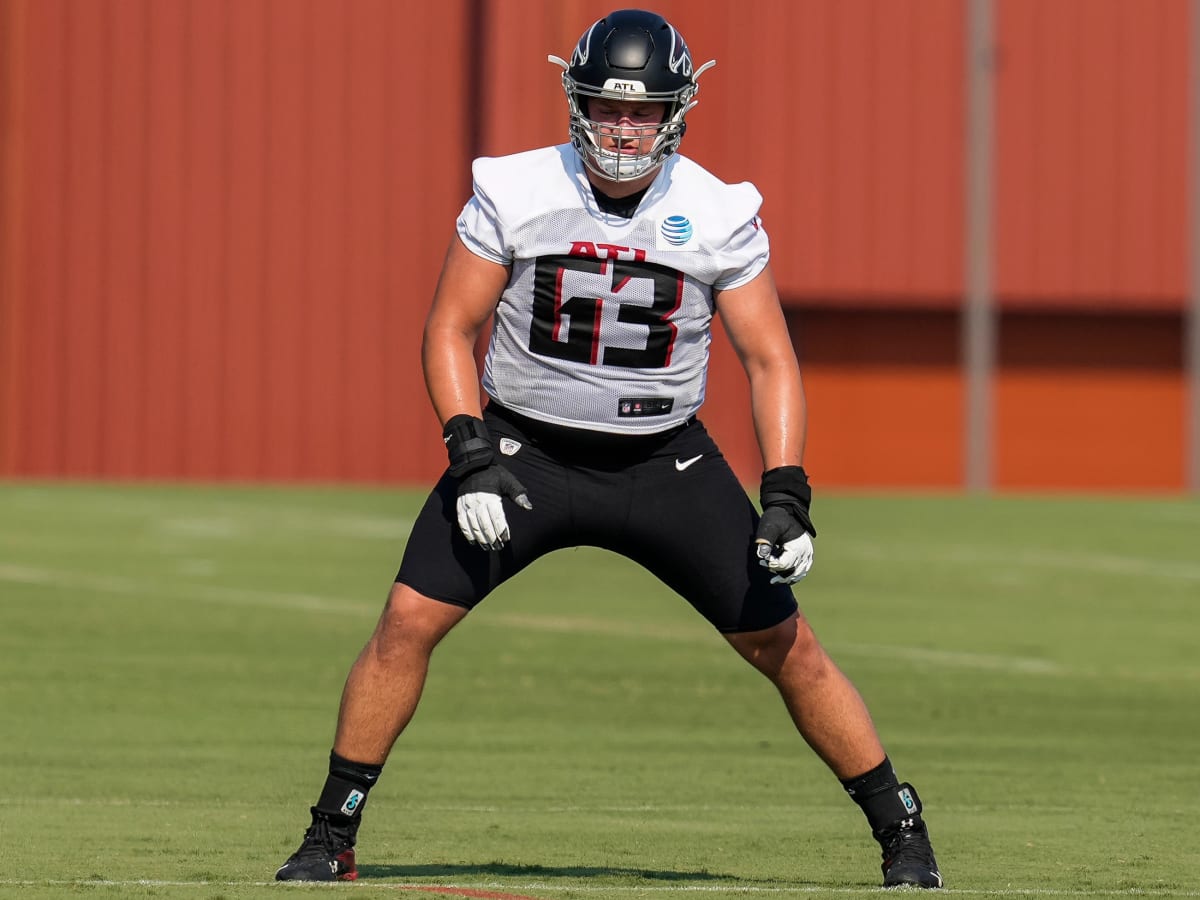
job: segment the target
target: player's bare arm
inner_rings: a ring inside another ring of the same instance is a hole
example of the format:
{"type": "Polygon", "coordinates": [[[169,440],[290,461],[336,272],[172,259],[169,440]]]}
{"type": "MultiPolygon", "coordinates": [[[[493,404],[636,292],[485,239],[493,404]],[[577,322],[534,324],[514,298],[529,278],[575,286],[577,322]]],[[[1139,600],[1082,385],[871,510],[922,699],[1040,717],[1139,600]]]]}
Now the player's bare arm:
{"type": "Polygon", "coordinates": [[[477,338],[490,316],[509,278],[508,268],[481,257],[467,249],[456,234],[451,239],[425,326],[422,347],[422,365],[427,388],[434,409],[443,425],[456,415],[481,416],[478,371],[474,354],[477,338]]]}
{"type": "Polygon", "coordinates": [[[456,235],[451,241],[425,326],[422,349],[423,370],[430,398],[444,430],[443,436],[450,458],[450,473],[459,479],[456,511],[460,529],[469,542],[486,550],[498,550],[508,541],[510,532],[501,499],[505,496],[524,508],[532,508],[524,486],[503,467],[496,463],[489,434],[481,418],[478,371],[474,354],[475,343],[510,277],[508,268],[472,253],[456,235]]]}
{"type": "Polygon", "coordinates": [[[757,554],[761,564],[772,572],[774,582],[792,584],[806,576],[814,559],[811,537],[817,535],[809,514],[811,492],[802,462],[806,431],[806,410],[800,373],[769,265],[746,285],[716,294],[717,308],[750,383],[752,414],[764,466],[760,497],[763,513],[756,535],[757,554]]]}
{"type": "Polygon", "coordinates": [[[748,377],[751,393],[752,415],[765,471],[782,466],[799,466],[802,462],[806,436],[806,408],[801,376],[771,271],[769,266],[745,285],[716,293],[716,306],[724,327],[748,377]]]}

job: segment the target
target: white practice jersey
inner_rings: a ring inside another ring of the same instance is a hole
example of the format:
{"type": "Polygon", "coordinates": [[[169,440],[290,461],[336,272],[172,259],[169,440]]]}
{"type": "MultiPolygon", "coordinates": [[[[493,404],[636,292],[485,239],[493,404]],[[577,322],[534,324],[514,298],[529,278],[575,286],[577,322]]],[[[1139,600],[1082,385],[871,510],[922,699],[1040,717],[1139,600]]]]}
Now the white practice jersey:
{"type": "Polygon", "coordinates": [[[570,143],[504,157],[477,159],[473,165],[474,193],[457,222],[458,235],[473,253],[511,268],[510,279],[496,309],[482,384],[487,395],[518,413],[560,425],[623,434],[648,434],[680,425],[697,412],[704,398],[715,290],[738,287],[756,277],[767,264],[770,244],[758,218],[761,196],[751,183],[727,185],[687,158],[676,155],[667,159],[631,220],[608,214],[597,206],[580,159],[570,143]]]}

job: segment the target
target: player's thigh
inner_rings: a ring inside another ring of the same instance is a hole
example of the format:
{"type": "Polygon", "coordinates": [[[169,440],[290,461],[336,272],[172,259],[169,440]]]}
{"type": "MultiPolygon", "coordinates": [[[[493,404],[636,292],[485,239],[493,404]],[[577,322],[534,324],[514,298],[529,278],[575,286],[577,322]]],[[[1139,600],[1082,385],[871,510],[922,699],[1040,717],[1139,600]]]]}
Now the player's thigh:
{"type": "Polygon", "coordinates": [[[685,430],[672,444],[637,469],[631,517],[618,549],[638,561],[685,598],[721,632],[732,633],[767,629],[787,619],[797,608],[789,587],[770,583],[770,573],[760,565],[752,549],[759,516],[744,489],[707,432],[698,423],[685,430]]]}

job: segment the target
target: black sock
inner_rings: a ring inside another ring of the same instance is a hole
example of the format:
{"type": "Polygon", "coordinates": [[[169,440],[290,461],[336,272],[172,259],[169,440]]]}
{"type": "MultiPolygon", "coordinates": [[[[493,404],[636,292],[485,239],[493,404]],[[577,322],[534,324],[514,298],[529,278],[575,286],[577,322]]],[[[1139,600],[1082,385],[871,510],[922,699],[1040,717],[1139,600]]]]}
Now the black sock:
{"type": "Polygon", "coordinates": [[[873,832],[877,835],[907,821],[909,825],[920,820],[921,804],[914,788],[909,784],[900,784],[889,760],[886,756],[881,764],[865,773],[850,779],[842,780],[843,787],[863,811],[873,832]]]}
{"type": "Polygon", "coordinates": [[[863,774],[849,779],[841,780],[842,785],[851,798],[861,806],[867,798],[899,783],[889,758],[886,755],[879,765],[863,774]]]}
{"type": "Polygon", "coordinates": [[[358,819],[361,814],[369,792],[381,775],[382,765],[357,763],[330,752],[329,773],[321,794],[314,809],[326,815],[358,819]]]}

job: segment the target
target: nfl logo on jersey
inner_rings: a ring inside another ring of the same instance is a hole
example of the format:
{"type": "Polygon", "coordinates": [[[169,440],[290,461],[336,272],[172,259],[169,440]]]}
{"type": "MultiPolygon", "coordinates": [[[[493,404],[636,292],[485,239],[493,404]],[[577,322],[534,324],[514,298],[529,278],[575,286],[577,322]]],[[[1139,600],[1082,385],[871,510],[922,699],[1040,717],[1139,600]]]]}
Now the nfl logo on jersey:
{"type": "Polygon", "coordinates": [[[690,220],[684,215],[675,214],[668,216],[659,222],[659,226],[656,231],[656,249],[660,251],[691,251],[695,249],[694,234],[694,229],[690,220]]]}

